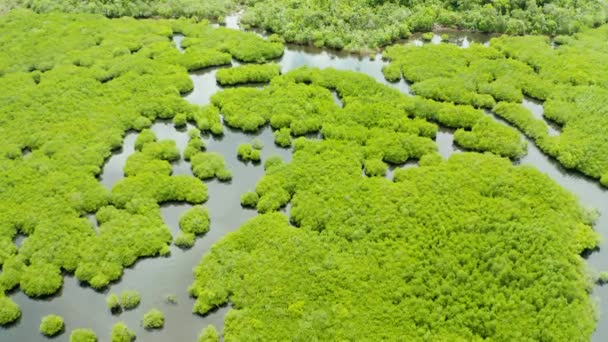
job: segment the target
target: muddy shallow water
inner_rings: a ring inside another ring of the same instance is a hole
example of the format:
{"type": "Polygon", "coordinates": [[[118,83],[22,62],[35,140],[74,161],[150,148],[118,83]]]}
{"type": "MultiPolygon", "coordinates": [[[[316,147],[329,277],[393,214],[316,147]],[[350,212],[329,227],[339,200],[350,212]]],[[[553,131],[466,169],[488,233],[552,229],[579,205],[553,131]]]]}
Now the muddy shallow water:
{"type": "MultiPolygon", "coordinates": [[[[67,330],[52,341],[68,341],[70,331],[76,328],[89,328],[95,330],[100,341],[109,341],[112,324],[122,321],[137,333],[137,341],[195,341],[201,329],[212,323],[221,332],[224,317],[229,308],[223,307],[203,317],[192,314],[193,299],[188,296],[188,288],[193,282],[193,269],[212,245],[228,233],[235,230],[257,212],[240,207],[241,193],[252,190],[264,173],[262,164],[242,163],[236,156],[237,146],[258,137],[263,143],[262,161],[272,155],[280,155],[286,162],[291,160],[291,150],[276,147],[270,127],[265,127],[256,134],[247,134],[227,128],[223,137],[203,136],[208,151],[219,152],[224,156],[228,167],[233,173],[233,181],[226,183],[207,181],[209,199],[204,205],[208,207],[211,219],[211,230],[205,235],[198,238],[193,248],[184,251],[172,245],[170,257],[140,259],[134,266],[126,270],[121,280],[100,293],[80,284],[73,276],[66,276],[61,294],[45,300],[32,300],[19,291],[10,292],[11,297],[22,307],[23,317],[9,329],[0,329],[0,341],[46,341],[37,331],[42,316],[53,313],[64,316],[67,330]],[[110,314],[104,301],[108,293],[119,293],[127,289],[134,289],[141,293],[142,300],[138,308],[115,315],[110,314]],[[159,331],[148,332],[139,325],[144,313],[155,306],[165,313],[165,328],[159,331]],[[172,304],[167,301],[167,296],[175,296],[178,303],[172,304]]],[[[528,140],[528,155],[513,163],[532,165],[575,194],[584,206],[597,209],[601,214],[595,228],[604,236],[608,236],[608,191],[598,185],[597,181],[567,170],[541,152],[532,142],[528,140]]],[[[305,65],[313,67],[342,69],[362,72],[406,94],[410,93],[408,84],[404,81],[392,83],[385,80],[381,71],[386,62],[379,56],[363,57],[306,47],[288,46],[279,61],[283,73],[305,65]]],[[[114,153],[104,166],[100,182],[109,189],[123,177],[123,167],[128,156],[133,153],[137,132],[130,132],[125,135],[122,149],[114,153]]],[[[215,82],[216,67],[191,74],[195,89],[183,97],[189,102],[201,105],[209,103],[210,96],[222,89],[215,82]]],[[[168,121],[158,121],[151,127],[159,139],[173,139],[182,153],[188,141],[187,131],[191,126],[178,130],[168,121]]],[[[180,203],[170,203],[162,205],[161,214],[174,235],[178,233],[178,219],[192,205],[180,203]]],[[[436,140],[441,155],[446,158],[462,150],[453,144],[453,129],[440,128],[436,140]]],[[[588,255],[589,267],[596,270],[608,270],[608,256],[604,242],[599,250],[588,255]]],[[[602,314],[592,341],[608,341],[608,316],[602,314]]],[[[468,37],[464,34],[454,35],[450,42],[466,48],[471,40],[486,44],[488,36],[468,37]]],[[[601,313],[608,313],[608,287],[596,287],[592,296],[599,299],[601,313]]],[[[182,160],[173,163],[174,174],[191,174],[189,163],[182,160]]],[[[542,119],[542,104],[526,98],[524,104],[542,119]]],[[[238,28],[238,20],[229,16],[226,21],[228,27],[238,28]]],[[[409,43],[418,45],[423,43],[415,35],[409,43]]],[[[559,134],[559,127],[551,126],[551,134],[559,134]]],[[[396,167],[391,167],[387,175],[390,179],[396,167]]],[[[177,35],[174,39],[178,47],[182,37],[177,35]]],[[[416,167],[416,163],[407,163],[401,167],[416,167]]],[[[429,44],[438,43],[438,35],[429,44]]],[[[341,104],[340,98],[334,96],[336,103],[341,104]]],[[[95,217],[89,217],[94,225],[95,217]]],[[[289,213],[289,207],[283,212],[289,213]]]]}

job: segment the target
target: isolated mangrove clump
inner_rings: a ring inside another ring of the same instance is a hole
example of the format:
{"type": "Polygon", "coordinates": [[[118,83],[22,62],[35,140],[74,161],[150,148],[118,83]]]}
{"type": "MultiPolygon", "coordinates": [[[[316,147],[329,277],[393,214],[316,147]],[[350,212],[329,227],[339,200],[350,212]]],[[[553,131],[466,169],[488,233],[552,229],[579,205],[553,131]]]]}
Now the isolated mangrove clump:
{"type": "Polygon", "coordinates": [[[106,304],[109,310],[113,312],[118,311],[121,309],[121,304],[119,298],[115,293],[111,294],[106,298],[106,304]]]}
{"type": "Polygon", "coordinates": [[[130,342],[136,340],[136,335],[134,331],[128,328],[126,324],[122,322],[118,322],[113,326],[111,336],[111,342],[130,342]]]}
{"type": "Polygon", "coordinates": [[[126,290],[121,293],[120,298],[120,302],[122,306],[125,310],[130,310],[135,308],[140,304],[141,298],[141,297],[138,291],[132,290],[126,290]]]}
{"type": "Polygon", "coordinates": [[[221,181],[228,181],[232,179],[232,172],[226,167],[224,158],[221,154],[214,152],[201,152],[194,154],[191,158],[191,167],[194,175],[203,180],[210,179],[216,177],[221,181]]]}
{"type": "Polygon", "coordinates": [[[208,232],[210,228],[210,221],[208,209],[206,207],[198,205],[191,208],[187,211],[180,217],[179,224],[180,229],[185,233],[189,233],[197,235],[204,234],[208,232]]]}
{"type": "Polygon", "coordinates": [[[209,325],[203,329],[199,335],[197,342],[219,342],[220,340],[219,335],[214,325],[209,325]]]}
{"type": "Polygon", "coordinates": [[[76,329],[71,332],[70,337],[70,342],[97,342],[97,337],[94,331],[89,329],[76,329]]]}
{"type": "Polygon", "coordinates": [[[237,154],[238,158],[244,161],[246,161],[259,162],[261,158],[261,154],[259,149],[254,148],[251,144],[245,143],[238,145],[237,152],[237,154]]]}
{"type": "Polygon", "coordinates": [[[174,240],[174,244],[179,247],[183,249],[188,249],[195,245],[196,236],[194,234],[190,233],[180,233],[174,240]]]}
{"type": "Polygon", "coordinates": [[[43,335],[48,337],[52,337],[58,334],[63,331],[65,326],[63,318],[57,315],[48,315],[43,317],[40,324],[39,330],[43,335]]]}
{"type": "Polygon", "coordinates": [[[240,201],[242,206],[244,207],[248,207],[255,208],[259,199],[259,197],[257,193],[253,191],[249,191],[251,192],[247,192],[242,195],[240,201]]]}
{"type": "Polygon", "coordinates": [[[164,316],[162,312],[160,310],[156,309],[152,309],[145,314],[142,321],[142,326],[147,329],[159,329],[163,328],[164,324],[164,316]]]}
{"type": "Polygon", "coordinates": [[[0,290],[0,326],[4,326],[14,322],[21,317],[21,311],[18,305],[11,299],[5,296],[4,292],[0,290]]]}

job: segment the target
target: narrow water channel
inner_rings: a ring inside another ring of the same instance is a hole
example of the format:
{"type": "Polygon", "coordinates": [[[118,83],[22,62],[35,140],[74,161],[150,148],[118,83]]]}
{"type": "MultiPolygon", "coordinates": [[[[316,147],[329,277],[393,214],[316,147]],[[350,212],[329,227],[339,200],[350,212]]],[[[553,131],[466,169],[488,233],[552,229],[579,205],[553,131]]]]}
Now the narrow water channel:
{"type": "MultiPolygon", "coordinates": [[[[278,155],[288,162],[292,157],[291,150],[276,147],[270,127],[265,127],[252,136],[226,127],[222,137],[203,135],[208,151],[218,152],[224,156],[227,166],[233,172],[233,181],[226,183],[215,181],[206,182],[210,198],[205,204],[211,216],[211,230],[197,240],[193,248],[186,250],[171,246],[171,257],[142,259],[125,271],[121,280],[102,293],[93,291],[90,287],[81,285],[73,276],[67,275],[61,293],[46,300],[32,300],[17,290],[9,294],[21,307],[24,314],[20,321],[8,329],[0,329],[1,341],[46,341],[38,332],[39,319],[48,314],[55,313],[65,317],[67,331],[52,341],[69,341],[69,331],[76,328],[95,329],[100,341],[109,341],[112,324],[122,321],[137,332],[138,341],[195,341],[201,329],[211,323],[221,332],[228,307],[221,308],[204,317],[192,314],[193,299],[189,297],[187,290],[194,280],[192,270],[214,243],[255,215],[255,211],[242,208],[239,203],[241,194],[254,189],[257,182],[264,174],[262,164],[244,163],[237,158],[236,152],[238,144],[251,142],[256,137],[263,141],[262,161],[272,155],[278,155]],[[113,315],[106,309],[105,298],[110,293],[118,293],[128,289],[140,291],[142,298],[141,304],[137,309],[113,315]],[[139,325],[144,313],[155,306],[165,313],[165,328],[156,332],[148,332],[139,325]],[[175,296],[177,303],[173,304],[167,301],[167,296],[175,296]]],[[[584,206],[597,209],[601,214],[595,228],[604,236],[608,236],[608,191],[598,185],[597,181],[589,179],[577,173],[566,170],[539,150],[532,141],[528,141],[528,154],[514,163],[534,166],[576,195],[584,206]]],[[[371,58],[300,46],[287,46],[283,56],[279,61],[283,73],[305,65],[320,68],[328,67],[365,73],[383,84],[390,85],[405,94],[410,94],[409,85],[404,81],[393,83],[384,80],[381,69],[387,63],[378,56],[371,58]]],[[[133,153],[138,132],[129,132],[125,136],[122,148],[106,161],[99,181],[109,189],[123,177],[123,167],[129,155],[133,153]]],[[[211,96],[222,88],[217,85],[215,79],[216,67],[190,74],[194,84],[194,90],[183,97],[189,102],[201,105],[208,104],[211,96]]],[[[151,128],[159,139],[173,139],[182,153],[188,141],[187,131],[190,127],[178,130],[169,121],[157,121],[151,128]]],[[[595,288],[593,296],[598,298],[602,314],[592,341],[608,341],[608,286],[595,288]]],[[[191,205],[183,203],[167,203],[162,206],[161,214],[174,235],[179,231],[178,222],[180,217],[191,205]]],[[[441,155],[446,158],[460,150],[453,143],[453,129],[440,128],[436,140],[441,155]]],[[[591,253],[588,259],[590,267],[599,270],[608,270],[608,246],[603,242],[599,252],[591,253]]],[[[471,41],[487,43],[489,36],[452,35],[451,42],[466,48],[471,41]]],[[[189,163],[182,160],[173,164],[174,174],[191,174],[189,163]]],[[[523,102],[533,113],[542,115],[542,104],[523,102]]],[[[238,29],[238,17],[226,17],[226,26],[238,29]]],[[[183,36],[175,35],[174,41],[180,50],[183,36]]],[[[396,167],[391,167],[386,176],[391,179],[396,167]]],[[[407,163],[401,167],[415,167],[417,163],[407,163]]],[[[96,224],[94,217],[89,217],[94,228],[96,224]]],[[[339,97],[335,94],[336,103],[341,104],[339,97]]],[[[289,215],[289,206],[282,210],[289,215]]],[[[437,43],[436,37],[431,43],[437,43]]]]}

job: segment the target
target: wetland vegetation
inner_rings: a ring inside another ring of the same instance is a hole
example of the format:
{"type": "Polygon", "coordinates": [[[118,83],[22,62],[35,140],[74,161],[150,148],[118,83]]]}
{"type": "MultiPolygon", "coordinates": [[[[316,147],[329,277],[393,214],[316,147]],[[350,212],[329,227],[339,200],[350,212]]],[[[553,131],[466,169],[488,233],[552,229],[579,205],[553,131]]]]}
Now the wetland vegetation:
{"type": "MultiPolygon", "coordinates": [[[[189,338],[197,341],[242,340],[409,340],[590,341],[598,325],[599,309],[591,293],[608,279],[604,271],[595,276],[584,259],[602,243],[597,213],[535,166],[519,164],[537,148],[565,167],[591,177],[583,181],[608,186],[608,111],[608,44],[605,4],[591,0],[580,2],[517,2],[454,4],[441,1],[228,1],[159,0],[124,3],[120,1],[67,1],[12,0],[0,20],[0,194],[0,338],[34,313],[21,310],[15,299],[22,293],[42,303],[71,295],[66,286],[101,298],[106,311],[90,314],[112,316],[112,324],[98,331],[101,340],[130,341],[162,333],[177,321],[162,302],[209,318],[219,313],[218,323],[191,327],[189,338]],[[185,265],[186,272],[160,282],[191,276],[190,301],[165,293],[149,306],[138,291],[148,286],[120,287],[124,274],[137,270],[144,261],[154,262],[184,255],[213,234],[216,243],[199,256],[201,263],[185,265]],[[395,43],[371,61],[378,72],[372,75],[342,68],[293,67],[284,63],[285,41],[358,51],[387,45],[416,31],[426,32],[420,45],[395,43]],[[429,31],[438,26],[515,34],[562,34],[554,39],[538,35],[502,36],[463,48],[429,31]],[[221,21],[235,9],[244,9],[240,24],[279,33],[268,37],[213,25],[203,17],[221,21]],[[124,152],[121,176],[107,187],[101,184],[104,166],[112,156],[124,152]],[[231,192],[236,183],[249,181],[229,203],[211,193],[231,192]],[[217,225],[219,215],[243,217],[239,228],[217,225]],[[212,76],[206,89],[194,89],[196,73],[212,76]],[[440,148],[445,134],[458,149],[447,157],[440,148]],[[207,92],[200,106],[185,100],[195,91],[207,92]],[[525,101],[539,101],[543,115],[532,114],[525,101]],[[212,146],[231,139],[231,149],[220,151],[212,146]],[[173,129],[169,137],[157,128],[160,121],[173,129]],[[168,209],[178,212],[170,223],[164,214],[168,209]],[[550,125],[558,125],[558,134],[551,134],[550,125]],[[177,48],[171,38],[180,35],[177,48]]],[[[40,334],[54,336],[68,329],[70,342],[97,341],[97,332],[86,327],[73,329],[65,312],[36,319],[40,334]]]]}

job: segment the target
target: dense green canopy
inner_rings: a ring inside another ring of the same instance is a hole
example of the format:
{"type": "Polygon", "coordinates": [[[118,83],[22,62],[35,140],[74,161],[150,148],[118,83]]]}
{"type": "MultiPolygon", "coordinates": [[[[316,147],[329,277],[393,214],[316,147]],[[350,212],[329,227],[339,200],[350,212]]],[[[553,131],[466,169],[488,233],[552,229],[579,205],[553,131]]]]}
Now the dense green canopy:
{"type": "Polygon", "coordinates": [[[384,70],[386,78],[394,81],[402,76],[413,83],[412,89],[416,94],[427,98],[493,109],[495,113],[523,131],[529,137],[546,153],[554,157],[567,168],[574,168],[594,178],[601,179],[602,184],[608,185],[608,142],[605,138],[605,133],[608,129],[608,111],[605,105],[608,101],[608,49],[607,44],[608,24],[599,28],[587,30],[571,37],[561,37],[559,46],[552,48],[548,39],[540,36],[512,37],[505,36],[493,39],[490,47],[474,44],[469,49],[462,49],[450,44],[428,45],[420,47],[396,45],[387,49],[384,56],[392,61],[384,70]],[[544,101],[544,117],[561,125],[561,135],[549,136],[547,124],[544,120],[535,118],[532,113],[521,105],[524,95],[544,101]]]}
{"type": "Polygon", "coordinates": [[[267,213],[253,219],[218,243],[197,267],[191,293],[197,297],[194,311],[203,314],[229,301],[234,307],[227,315],[224,335],[227,340],[257,339],[262,340],[470,340],[527,341],[547,339],[565,341],[589,340],[595,325],[595,308],[589,295],[592,284],[579,253],[596,245],[599,237],[590,227],[590,218],[574,198],[546,176],[530,167],[513,167],[506,159],[472,153],[455,154],[448,161],[420,162],[426,166],[397,170],[394,181],[361,175],[363,148],[340,141],[298,141],[292,163],[269,168],[255,190],[260,196],[257,209],[271,212],[291,201],[291,224],[282,213],[267,213]],[[270,211],[262,204],[268,201],[278,202],[270,211]]]}
{"type": "Polygon", "coordinates": [[[82,0],[77,2],[69,0],[9,0],[8,7],[25,6],[39,12],[55,11],[100,13],[110,17],[130,16],[141,17],[159,16],[166,17],[188,16],[198,18],[216,18],[223,22],[225,16],[240,8],[244,8],[243,23],[246,27],[252,26],[266,29],[279,34],[288,42],[351,50],[373,49],[409,35],[410,31],[429,31],[436,27],[460,28],[485,32],[505,32],[511,34],[570,34],[586,27],[593,27],[606,22],[608,13],[606,2],[601,0],[530,0],[526,1],[514,0],[482,1],[476,0],[458,1],[436,0],[237,0],[140,0],[136,1],[116,0],[82,0]]]}
{"type": "MultiPolygon", "coordinates": [[[[140,131],[149,127],[154,120],[182,115],[201,130],[192,134],[195,140],[204,131],[221,134],[222,128],[217,108],[191,105],[180,96],[194,87],[186,71],[231,62],[232,58],[247,62],[277,58],[283,53],[283,44],[265,40],[252,33],[212,28],[205,22],[196,23],[188,20],[138,20],[127,18],[111,20],[98,15],[36,14],[30,11],[16,10],[0,17],[0,177],[0,292],[3,303],[1,325],[18,319],[20,311],[3,293],[17,286],[29,296],[47,296],[59,291],[63,281],[62,271],[75,272],[78,279],[98,289],[119,278],[123,270],[141,257],[167,254],[173,237],[160,216],[159,203],[170,201],[204,202],[207,198],[206,185],[192,176],[171,176],[171,162],[181,158],[173,141],[158,141],[152,132],[144,130],[137,139],[136,153],[130,156],[125,167],[126,178],[119,180],[110,192],[98,180],[103,163],[113,151],[121,147],[123,137],[128,130],[140,131]],[[171,36],[178,32],[185,34],[183,54],[171,43],[171,36]],[[84,215],[95,212],[100,226],[97,232],[84,215]],[[28,236],[19,249],[13,242],[18,233],[28,236]]],[[[203,146],[194,142],[192,148],[200,150],[203,146]]]]}

